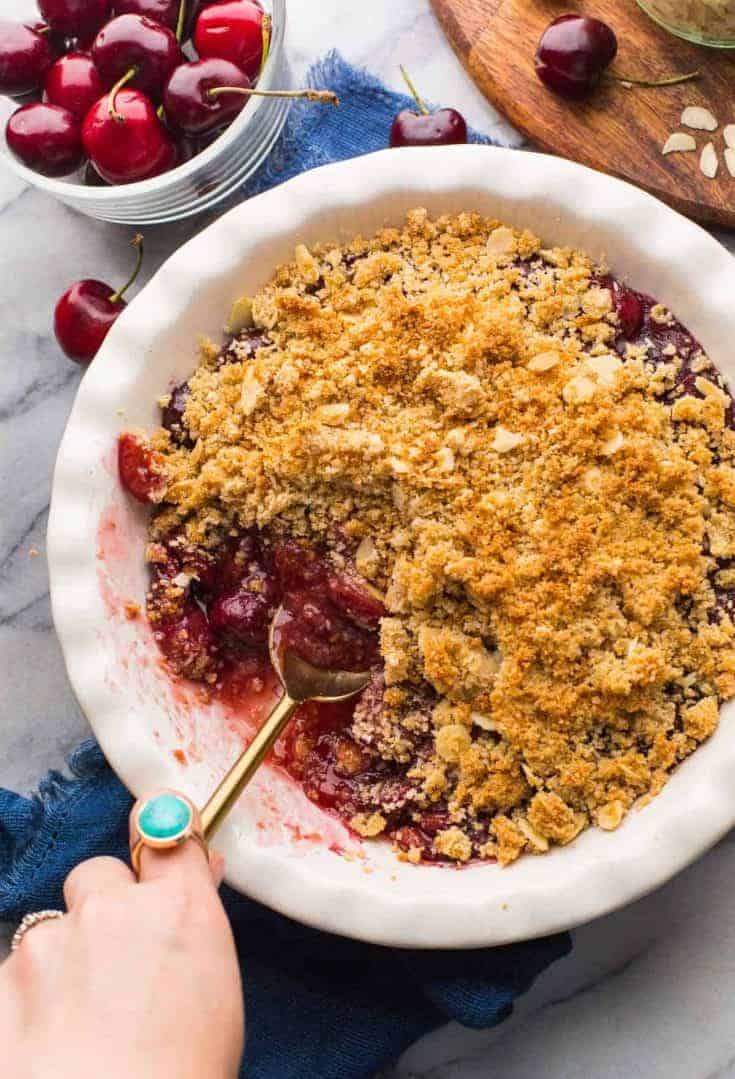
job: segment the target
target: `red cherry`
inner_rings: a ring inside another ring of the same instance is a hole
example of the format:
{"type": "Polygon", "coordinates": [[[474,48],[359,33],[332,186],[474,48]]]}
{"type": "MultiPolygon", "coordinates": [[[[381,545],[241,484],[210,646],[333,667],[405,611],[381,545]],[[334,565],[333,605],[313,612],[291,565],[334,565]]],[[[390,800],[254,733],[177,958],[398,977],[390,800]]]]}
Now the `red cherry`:
{"type": "Polygon", "coordinates": [[[425,146],[463,144],[467,142],[467,125],[461,114],[453,108],[445,108],[433,113],[421,114],[409,109],[401,110],[393,120],[390,135],[390,147],[413,146],[425,146]]]}
{"type": "Polygon", "coordinates": [[[72,52],[58,59],[47,72],[45,83],[45,95],[48,102],[68,109],[81,121],[92,106],[105,91],[98,72],[90,56],[86,53],[72,52]]]}
{"type": "Polygon", "coordinates": [[[121,289],[115,291],[108,285],[95,279],[87,279],[76,282],[65,291],[56,304],[54,319],[54,329],[57,340],[66,355],[77,362],[87,364],[94,358],[111,327],[126,306],[123,295],[137,277],[143,257],[142,237],[138,235],[132,240],[137,250],[136,265],[131,276],[121,289]]]}
{"type": "Polygon", "coordinates": [[[142,180],[159,174],[174,166],[177,157],[175,145],[160,121],[150,100],[137,90],[123,89],[103,97],[90,109],[82,125],[82,139],[85,151],[102,178],[112,184],[121,184],[142,180]]]}
{"type": "Polygon", "coordinates": [[[412,81],[402,66],[401,73],[418,107],[418,112],[411,109],[401,110],[395,117],[392,123],[389,141],[391,147],[463,144],[467,142],[467,126],[464,118],[455,108],[444,108],[431,113],[418,93],[412,81]]]}
{"type": "Polygon", "coordinates": [[[612,29],[599,19],[573,14],[566,14],[558,17],[547,27],[540,39],[535,58],[535,66],[538,77],[546,86],[557,93],[570,98],[580,99],[588,95],[599,82],[605,70],[616,56],[618,46],[616,37],[612,29]]]}
{"type": "Polygon", "coordinates": [[[200,0],[115,0],[115,15],[134,14],[147,17],[177,33],[182,4],[184,5],[182,32],[176,36],[183,41],[189,36],[199,10],[200,0]]]}
{"type": "Polygon", "coordinates": [[[261,68],[263,52],[263,29],[264,13],[260,5],[251,0],[220,0],[203,8],[197,19],[194,34],[194,45],[201,58],[216,57],[228,60],[243,70],[252,84],[257,78],[261,68]]]}
{"type": "Polygon", "coordinates": [[[254,647],[262,646],[267,643],[269,623],[272,612],[272,600],[267,593],[254,592],[248,588],[246,583],[244,587],[220,596],[213,602],[209,609],[209,624],[214,632],[241,643],[254,647]]]}
{"type": "Polygon", "coordinates": [[[0,94],[15,95],[20,96],[38,89],[42,85],[44,74],[54,61],[54,54],[46,35],[40,34],[32,27],[5,19],[0,19],[0,94]]]}
{"type": "Polygon", "coordinates": [[[124,488],[138,501],[148,504],[160,501],[166,486],[161,456],[143,443],[136,435],[125,432],[118,437],[118,468],[120,480],[124,488]]]}
{"type": "Polygon", "coordinates": [[[174,673],[187,678],[202,680],[209,672],[214,670],[216,662],[216,646],[205,615],[194,600],[187,600],[180,614],[173,618],[165,619],[155,625],[154,635],[160,649],[174,673]]]}
{"type": "Polygon", "coordinates": [[[369,629],[376,629],[381,619],[386,613],[384,605],[375,595],[368,591],[366,585],[358,578],[341,572],[330,577],[327,583],[327,592],[332,602],[342,613],[362,627],[369,629]]]}
{"type": "Polygon", "coordinates": [[[132,14],[124,14],[113,19],[99,32],[92,46],[92,57],[104,83],[109,87],[121,80],[128,74],[127,84],[158,100],[170,72],[184,60],[176,38],[169,29],[143,16],[132,14]]]}
{"type": "Polygon", "coordinates": [[[83,153],[79,121],[71,112],[55,105],[40,103],[31,103],[16,110],[9,118],[6,127],[6,138],[8,147],[23,164],[37,172],[50,177],[59,177],[74,172],[82,163],[83,153]]]}
{"type": "Polygon", "coordinates": [[[167,121],[177,129],[187,134],[202,134],[227,123],[243,108],[248,99],[237,93],[210,95],[208,91],[220,87],[234,87],[249,88],[250,80],[238,67],[229,61],[214,57],[180,65],[172,72],[164,89],[163,102],[167,121]]]}
{"type": "Polygon", "coordinates": [[[88,42],[105,21],[109,14],[111,4],[109,0],[37,0],[40,13],[51,28],[63,37],[77,38],[80,43],[88,42]]]}

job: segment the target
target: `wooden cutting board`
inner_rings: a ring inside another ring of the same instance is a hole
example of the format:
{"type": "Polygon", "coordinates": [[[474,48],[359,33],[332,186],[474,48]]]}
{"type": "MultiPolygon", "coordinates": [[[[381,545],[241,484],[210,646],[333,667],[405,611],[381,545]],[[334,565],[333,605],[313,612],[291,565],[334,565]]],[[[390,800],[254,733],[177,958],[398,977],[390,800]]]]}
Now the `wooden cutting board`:
{"type": "Polygon", "coordinates": [[[694,46],[668,34],[647,17],[631,0],[431,0],[452,45],[475,82],[492,103],[538,147],[631,181],[699,222],[735,227],[735,178],[730,176],[724,164],[722,126],[735,122],[735,58],[727,52],[694,46]],[[702,75],[696,81],[667,88],[626,88],[607,78],[588,101],[575,104],[548,91],[535,75],[533,59],[539,37],[550,21],[558,15],[573,10],[603,18],[616,32],[620,50],[611,70],[634,77],[659,78],[699,69],[702,75]],[[692,131],[699,145],[696,152],[661,155],[661,149],[671,131],[684,130],[679,122],[682,109],[688,105],[705,105],[716,115],[721,127],[714,133],[692,131]],[[699,170],[699,151],[711,139],[721,160],[717,177],[709,181],[699,170]]]}

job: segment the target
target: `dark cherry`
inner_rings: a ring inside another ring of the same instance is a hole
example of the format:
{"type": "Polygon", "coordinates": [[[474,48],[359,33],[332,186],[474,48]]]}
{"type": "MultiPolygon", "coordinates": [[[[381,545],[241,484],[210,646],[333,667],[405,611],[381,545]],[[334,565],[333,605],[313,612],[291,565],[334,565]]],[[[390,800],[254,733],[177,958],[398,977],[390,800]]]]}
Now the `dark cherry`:
{"type": "Polygon", "coordinates": [[[188,600],[184,605],[182,610],[176,617],[157,623],[154,629],[154,636],[162,652],[174,673],[187,678],[202,680],[210,671],[214,671],[216,663],[216,646],[212,632],[206,617],[194,600],[188,600]]]}
{"type": "Polygon", "coordinates": [[[175,385],[171,390],[168,403],[162,408],[161,425],[170,432],[172,441],[182,444],[187,444],[189,440],[188,433],[183,421],[184,414],[190,393],[189,384],[186,380],[175,385]]]}
{"type": "Polygon", "coordinates": [[[172,70],[184,60],[175,35],[171,30],[144,16],[133,14],[123,14],[111,20],[98,34],[92,46],[92,58],[105,85],[109,87],[124,81],[130,87],[134,87],[156,100],[160,98],[165,83],[172,70]]]}
{"type": "Polygon", "coordinates": [[[267,644],[269,624],[272,613],[272,605],[268,594],[254,592],[245,586],[235,591],[224,594],[215,599],[209,609],[209,622],[213,631],[237,642],[252,647],[261,647],[267,644]]]}
{"type": "Polygon", "coordinates": [[[170,75],[163,92],[163,104],[167,120],[174,128],[188,135],[200,135],[224,125],[242,110],[247,101],[245,96],[235,93],[219,93],[212,96],[209,91],[223,87],[250,88],[250,81],[243,71],[230,61],[215,57],[211,57],[179,65],[170,75]]]}
{"type": "Polygon", "coordinates": [[[612,29],[599,19],[573,14],[566,14],[558,17],[548,26],[540,38],[535,58],[535,64],[537,75],[545,85],[558,94],[575,99],[585,98],[599,82],[605,70],[616,56],[618,46],[616,37],[612,29]]]}
{"type": "Polygon", "coordinates": [[[372,630],[377,629],[380,619],[386,615],[385,607],[379,599],[369,591],[361,580],[347,574],[335,574],[329,578],[327,585],[328,595],[334,605],[344,614],[363,628],[372,630]]]}
{"type": "Polygon", "coordinates": [[[177,160],[177,147],[160,121],[150,100],[139,91],[125,88],[102,98],[90,109],[82,125],[82,139],[85,151],[102,178],[113,185],[138,181],[157,175],[173,167],[177,160]]]}
{"type": "Polygon", "coordinates": [[[432,113],[421,114],[409,109],[401,110],[394,119],[391,127],[390,147],[447,145],[456,144],[463,144],[467,142],[467,125],[462,115],[453,108],[444,108],[432,113]]]}
{"type": "Polygon", "coordinates": [[[466,121],[460,112],[453,108],[442,108],[432,113],[427,107],[404,68],[401,66],[401,73],[416,103],[418,110],[404,109],[397,114],[392,122],[389,143],[391,147],[447,145],[467,143],[468,134],[466,121]]]}
{"type": "Polygon", "coordinates": [[[75,171],[82,164],[83,152],[79,120],[70,112],[55,105],[35,102],[18,108],[9,118],[6,127],[6,140],[9,148],[20,161],[34,171],[50,177],[65,176],[75,171]]]}
{"type": "Polygon", "coordinates": [[[118,466],[119,478],[125,490],[141,503],[148,504],[158,501],[165,487],[159,456],[147,446],[134,434],[124,432],[118,438],[118,466]]]}
{"type": "MultiPolygon", "coordinates": [[[[181,0],[116,0],[114,5],[115,15],[132,14],[146,17],[176,32],[178,24],[181,6],[181,0]]],[[[185,5],[184,12],[184,26],[182,30],[182,39],[186,36],[195,19],[197,5],[191,0],[183,0],[185,5]]]]}
{"type": "Polygon", "coordinates": [[[142,238],[138,234],[133,242],[137,250],[136,264],[131,276],[122,288],[116,291],[100,280],[86,279],[76,282],[65,291],[56,304],[54,319],[54,327],[56,338],[66,355],[77,362],[87,364],[94,358],[109,330],[126,305],[123,296],[137,276],[142,262],[143,250],[142,238]]]}
{"type": "Polygon", "coordinates": [[[220,0],[204,7],[198,15],[193,36],[194,45],[200,58],[216,57],[230,61],[243,71],[252,84],[257,79],[261,67],[263,52],[263,27],[264,13],[260,5],[252,0],[220,0]]]}
{"type": "Polygon", "coordinates": [[[46,99],[50,103],[66,108],[81,121],[91,107],[105,91],[95,64],[87,53],[73,52],[59,58],[47,72],[44,86],[46,99]]]}
{"type": "Polygon", "coordinates": [[[644,308],[639,294],[623,285],[610,274],[593,279],[600,287],[610,289],[614,308],[619,320],[622,333],[627,340],[631,340],[637,336],[642,327],[644,316],[644,308]]]}
{"type": "Polygon", "coordinates": [[[0,19],[0,94],[19,96],[32,92],[42,86],[44,76],[54,59],[54,53],[46,35],[40,34],[32,27],[6,19],[0,19]]]}
{"type": "Polygon", "coordinates": [[[84,168],[83,181],[86,186],[97,187],[101,187],[110,186],[98,173],[91,161],[88,161],[84,168]]]}
{"type": "Polygon", "coordinates": [[[79,43],[88,43],[109,16],[111,4],[110,0],[38,0],[38,8],[46,23],[57,33],[65,38],[76,38],[79,43]]]}

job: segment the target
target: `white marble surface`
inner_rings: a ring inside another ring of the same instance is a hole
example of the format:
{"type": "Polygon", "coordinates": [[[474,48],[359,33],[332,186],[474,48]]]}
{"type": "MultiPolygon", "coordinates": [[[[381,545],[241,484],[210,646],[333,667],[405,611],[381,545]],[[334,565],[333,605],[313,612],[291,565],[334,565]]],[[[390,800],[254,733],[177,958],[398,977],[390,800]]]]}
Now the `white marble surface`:
{"type": "MultiPolygon", "coordinates": [[[[477,1079],[490,1075],[511,1079],[735,1079],[735,909],[729,895],[735,869],[735,843],[731,838],[659,892],[616,914],[576,931],[574,953],[545,973],[509,1022],[489,1034],[448,1026],[414,1046],[384,1079],[477,1079]]],[[[88,730],[68,687],[50,618],[44,544],[51,473],[56,449],[80,374],[59,352],[50,327],[55,299],[72,280],[89,275],[117,283],[127,275],[129,230],[81,218],[2,172],[0,181],[0,506],[0,680],[4,690],[0,707],[0,784],[27,791],[47,768],[60,766],[66,753],[88,730]]],[[[516,143],[520,141],[474,89],[446,44],[425,0],[290,0],[290,50],[296,72],[335,45],[352,61],[366,64],[389,84],[399,86],[398,62],[408,66],[426,97],[459,107],[473,124],[516,143]]],[[[148,230],[145,278],[202,222],[148,230]]],[[[25,13],[21,0],[0,0],[0,14],[25,13]]]]}

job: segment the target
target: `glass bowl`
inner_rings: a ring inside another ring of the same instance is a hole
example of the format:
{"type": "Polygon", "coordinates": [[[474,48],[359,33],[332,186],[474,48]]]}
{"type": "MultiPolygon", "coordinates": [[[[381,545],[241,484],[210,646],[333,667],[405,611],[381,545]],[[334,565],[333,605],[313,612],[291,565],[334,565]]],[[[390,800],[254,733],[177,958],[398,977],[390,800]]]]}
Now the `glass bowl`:
{"type": "MultiPolygon", "coordinates": [[[[9,153],[4,138],[0,138],[0,159],[28,183],[84,214],[107,221],[128,224],[156,224],[178,220],[211,208],[233,193],[258,168],[272,148],[285,120],[289,101],[281,99],[253,97],[227,129],[198,155],[172,170],[150,179],[126,185],[104,186],[86,186],[80,174],[60,179],[47,178],[25,167],[9,153]]],[[[289,89],[290,79],[285,50],[286,0],[269,0],[264,5],[272,15],[273,27],[269,54],[258,84],[262,89],[289,89]]],[[[0,115],[3,127],[6,118],[18,105],[4,98],[0,115]]]]}
{"type": "Polygon", "coordinates": [[[637,0],[641,9],[662,26],[674,34],[694,43],[718,48],[735,48],[735,0],[637,0]]]}

